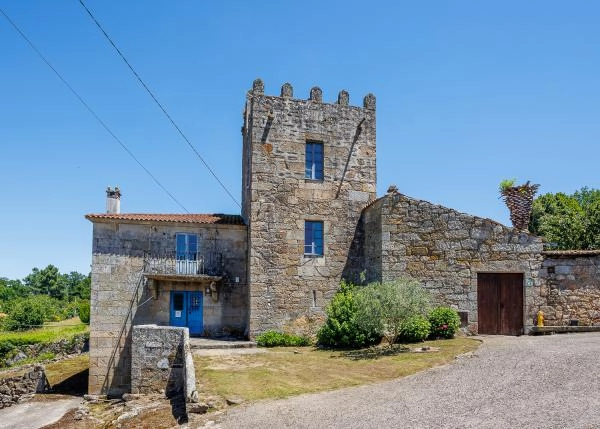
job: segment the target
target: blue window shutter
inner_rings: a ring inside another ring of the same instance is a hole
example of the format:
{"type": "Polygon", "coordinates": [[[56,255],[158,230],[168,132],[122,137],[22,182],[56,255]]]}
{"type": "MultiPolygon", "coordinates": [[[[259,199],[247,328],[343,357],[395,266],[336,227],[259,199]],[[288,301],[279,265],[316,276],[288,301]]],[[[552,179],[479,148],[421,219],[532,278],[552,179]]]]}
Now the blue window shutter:
{"type": "Polygon", "coordinates": [[[196,260],[197,258],[198,244],[198,239],[197,235],[193,234],[189,234],[188,237],[188,260],[196,260]]]}
{"type": "Polygon", "coordinates": [[[176,259],[179,260],[185,260],[186,258],[186,235],[184,234],[176,234],[176,259]]]}
{"type": "Polygon", "coordinates": [[[319,255],[323,255],[323,226],[322,222],[315,222],[315,224],[313,230],[313,238],[315,249],[315,253],[319,255]]]}

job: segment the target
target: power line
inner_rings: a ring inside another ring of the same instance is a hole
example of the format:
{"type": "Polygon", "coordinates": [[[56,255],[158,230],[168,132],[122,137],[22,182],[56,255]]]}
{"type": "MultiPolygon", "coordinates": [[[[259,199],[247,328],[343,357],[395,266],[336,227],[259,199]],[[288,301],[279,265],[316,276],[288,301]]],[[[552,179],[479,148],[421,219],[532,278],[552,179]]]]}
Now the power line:
{"type": "Polygon", "coordinates": [[[162,184],[141,162],[133,153],[113,132],[108,126],[79,94],[66,80],[36,47],[32,42],[16,24],[9,17],[1,7],[0,12],[6,19],[17,33],[21,36],[34,51],[54,73],[92,115],[113,138],[133,159],[152,179],[169,197],[187,213],[189,212],[175,197],[175,196],[166,189],[162,184]]]}
{"type": "Polygon", "coordinates": [[[82,0],[79,0],[79,2],[102,33],[131,71],[135,77],[162,111],[167,118],[192,150],[232,200],[241,208],[240,204],[206,161],[176,123],[171,116],[136,71],[98,21],[82,0]]]}

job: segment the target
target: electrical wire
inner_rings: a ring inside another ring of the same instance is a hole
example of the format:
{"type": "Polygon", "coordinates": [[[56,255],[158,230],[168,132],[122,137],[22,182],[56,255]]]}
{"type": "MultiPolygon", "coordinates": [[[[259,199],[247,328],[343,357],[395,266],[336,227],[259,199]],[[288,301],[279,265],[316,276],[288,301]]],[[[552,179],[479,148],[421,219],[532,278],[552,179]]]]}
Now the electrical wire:
{"type": "Polygon", "coordinates": [[[108,126],[90,106],[68,82],[49,61],[37,48],[33,43],[15,23],[11,19],[1,7],[0,12],[10,24],[13,28],[27,43],[30,47],[56,75],[71,92],[113,138],[131,157],[152,179],[169,197],[187,213],[190,213],[176,198],[172,193],[168,191],[164,185],[151,173],[133,153],[115,134],[108,126]]]}
{"type": "Polygon", "coordinates": [[[206,161],[177,124],[147,85],[142,79],[121,51],[117,46],[82,0],[79,0],[79,2],[110,44],[125,63],[135,77],[168,119],[172,125],[211,174],[231,199],[241,208],[241,205],[206,161]]]}

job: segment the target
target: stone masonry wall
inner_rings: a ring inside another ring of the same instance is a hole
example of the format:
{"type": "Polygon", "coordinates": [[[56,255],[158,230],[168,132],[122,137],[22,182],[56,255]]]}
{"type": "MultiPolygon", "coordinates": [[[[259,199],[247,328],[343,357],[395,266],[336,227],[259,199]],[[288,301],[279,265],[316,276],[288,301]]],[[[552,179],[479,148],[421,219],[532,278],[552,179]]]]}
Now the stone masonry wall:
{"type": "Polygon", "coordinates": [[[33,369],[21,376],[6,378],[0,380],[0,409],[12,406],[12,405],[23,402],[32,398],[35,393],[44,393],[49,387],[48,381],[46,377],[43,365],[36,365],[33,369]]]}
{"type": "Polygon", "coordinates": [[[325,306],[338,287],[348,256],[362,207],[376,196],[375,98],[371,95],[366,96],[362,108],[348,105],[348,93],[341,91],[335,104],[323,103],[321,89],[314,87],[308,100],[294,99],[292,85],[284,84],[281,96],[265,96],[262,81],[257,80],[248,95],[244,117],[243,136],[243,215],[248,224],[249,238],[250,330],[251,336],[268,329],[282,329],[299,319],[322,316],[325,306]],[[322,221],[324,225],[324,254],[321,258],[304,256],[304,224],[306,220],[322,221]],[[307,141],[322,142],[324,149],[324,180],[305,179],[305,150],[307,141]]]}
{"type": "Polygon", "coordinates": [[[197,397],[197,392],[186,392],[186,352],[189,352],[189,336],[187,328],[170,327],[151,325],[138,325],[133,328],[132,343],[132,351],[131,386],[132,393],[163,393],[169,398],[180,395],[186,397],[197,397]]]}
{"type": "MultiPolygon", "coordinates": [[[[152,293],[143,274],[145,255],[149,252],[160,254],[164,251],[175,252],[175,236],[177,232],[200,234],[200,252],[208,245],[212,251],[216,246],[223,255],[223,266],[228,280],[236,277],[240,280],[232,291],[235,298],[228,301],[221,300],[219,305],[226,306],[235,301],[239,307],[226,311],[237,314],[237,324],[245,326],[247,317],[245,253],[246,230],[244,225],[199,225],[195,224],[106,222],[95,221],[93,235],[92,282],[90,325],[90,373],[88,390],[90,394],[103,394],[118,396],[129,391],[131,386],[131,329],[133,324],[144,323],[167,323],[169,318],[156,312],[152,293]],[[133,311],[128,316],[129,306],[133,298],[133,311]]],[[[158,297],[168,297],[168,290],[161,290],[158,297]]]]}
{"type": "MultiPolygon", "coordinates": [[[[368,281],[384,281],[406,276],[418,279],[443,302],[469,314],[469,329],[477,333],[477,272],[523,273],[532,285],[525,288],[525,315],[535,314],[540,301],[540,290],[543,282],[537,277],[542,261],[542,243],[540,238],[508,228],[491,220],[475,217],[424,201],[413,199],[394,192],[383,197],[365,209],[363,216],[367,233],[364,251],[366,264],[364,270],[368,281]]],[[[524,315],[526,328],[532,324],[530,317],[524,315]]]]}
{"type": "Polygon", "coordinates": [[[577,320],[580,326],[600,325],[600,252],[596,251],[587,252],[583,251],[551,251],[544,253],[544,259],[540,273],[540,278],[544,280],[545,284],[541,289],[541,297],[545,300],[538,308],[544,312],[546,326],[559,326],[569,324],[571,320],[577,320]]]}

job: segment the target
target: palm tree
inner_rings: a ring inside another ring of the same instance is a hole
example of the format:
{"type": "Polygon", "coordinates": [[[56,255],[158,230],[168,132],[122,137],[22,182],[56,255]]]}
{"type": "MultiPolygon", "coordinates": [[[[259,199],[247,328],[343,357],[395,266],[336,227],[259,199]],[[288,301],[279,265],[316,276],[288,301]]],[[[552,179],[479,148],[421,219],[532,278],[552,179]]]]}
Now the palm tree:
{"type": "Polygon", "coordinates": [[[534,196],[539,188],[540,184],[531,184],[528,180],[524,185],[514,186],[515,179],[509,180],[503,180],[500,185],[500,192],[502,197],[510,212],[510,218],[514,227],[519,230],[526,230],[529,224],[533,201],[534,196]]]}

